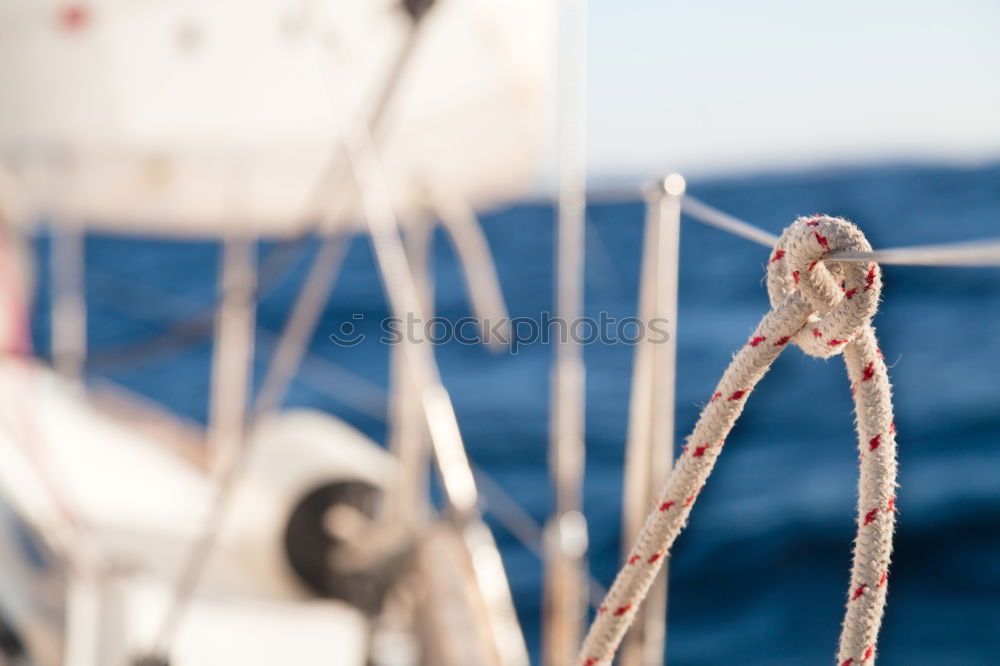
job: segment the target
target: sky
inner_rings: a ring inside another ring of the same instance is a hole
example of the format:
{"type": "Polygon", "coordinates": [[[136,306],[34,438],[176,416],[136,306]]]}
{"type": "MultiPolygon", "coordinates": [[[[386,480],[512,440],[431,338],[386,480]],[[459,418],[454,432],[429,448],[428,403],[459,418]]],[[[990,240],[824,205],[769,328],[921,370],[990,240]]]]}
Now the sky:
{"type": "Polygon", "coordinates": [[[1000,3],[995,0],[877,0],[797,1],[589,0],[587,46],[587,154],[591,176],[606,179],[646,177],[675,169],[687,174],[726,174],[760,170],[912,161],[974,163],[1000,158],[1000,3]]]}

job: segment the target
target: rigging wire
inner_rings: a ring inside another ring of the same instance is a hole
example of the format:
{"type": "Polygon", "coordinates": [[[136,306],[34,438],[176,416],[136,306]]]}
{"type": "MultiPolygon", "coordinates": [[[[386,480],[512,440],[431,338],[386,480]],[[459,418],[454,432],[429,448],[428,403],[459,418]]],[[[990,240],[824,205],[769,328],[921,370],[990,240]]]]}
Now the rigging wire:
{"type": "Polygon", "coordinates": [[[985,239],[980,241],[951,243],[921,246],[905,247],[877,250],[870,253],[841,251],[830,253],[829,258],[839,261],[873,261],[888,265],[973,267],[1000,266],[1000,239],[985,239]]]}
{"type": "Polygon", "coordinates": [[[772,249],[778,240],[777,236],[706,204],[690,196],[685,196],[682,201],[682,212],[699,222],[772,249]]]}
{"type": "MultiPolygon", "coordinates": [[[[828,254],[827,259],[849,262],[875,262],[888,265],[956,267],[979,267],[1000,266],[1000,239],[984,239],[978,241],[892,248],[862,252],[835,251],[828,254]]],[[[696,221],[772,249],[777,241],[777,236],[709,205],[693,197],[686,196],[681,204],[683,212],[696,221]]]]}

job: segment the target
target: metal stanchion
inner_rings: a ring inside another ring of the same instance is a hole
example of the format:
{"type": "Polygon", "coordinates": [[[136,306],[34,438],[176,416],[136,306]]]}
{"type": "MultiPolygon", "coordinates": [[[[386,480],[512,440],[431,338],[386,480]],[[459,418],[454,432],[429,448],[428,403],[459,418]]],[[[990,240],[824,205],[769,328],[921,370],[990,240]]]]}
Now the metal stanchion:
{"type": "MultiPolygon", "coordinates": [[[[648,511],[665,482],[671,468],[674,455],[674,424],[679,236],[681,202],[685,189],[684,179],[679,174],[672,174],[649,189],[646,196],[647,212],[640,290],[639,315],[644,324],[643,336],[636,346],[630,405],[628,441],[626,453],[623,508],[623,550],[626,554],[638,536],[648,511]],[[659,332],[665,325],[672,332],[663,340],[659,332]]],[[[619,664],[623,666],[661,666],[664,662],[666,627],[667,580],[665,572],[654,584],[622,645],[619,664]]]]}

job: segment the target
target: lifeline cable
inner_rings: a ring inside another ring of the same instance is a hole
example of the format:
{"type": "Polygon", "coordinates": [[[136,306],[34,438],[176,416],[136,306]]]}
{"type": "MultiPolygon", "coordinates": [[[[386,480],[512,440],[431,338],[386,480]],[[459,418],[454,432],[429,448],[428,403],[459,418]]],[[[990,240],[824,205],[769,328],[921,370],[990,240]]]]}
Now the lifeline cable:
{"type": "MultiPolygon", "coordinates": [[[[839,261],[868,262],[875,261],[885,265],[956,267],[1000,267],[1000,239],[992,238],[979,240],[881,249],[866,252],[850,251],[837,251],[828,257],[839,261]]],[[[773,248],[778,239],[773,234],[711,206],[687,194],[682,203],[684,213],[696,221],[769,248],[773,248]]]]}
{"type": "Polygon", "coordinates": [[[886,367],[871,324],[881,292],[881,274],[877,263],[823,261],[829,252],[871,252],[871,246],[856,226],[842,219],[817,215],[798,219],[781,234],[768,266],[767,285],[772,306],[748,341],[735,356],[698,421],[659,498],[587,634],[578,662],[582,666],[608,665],[677,536],[685,524],[692,507],[752,389],[789,342],[794,342],[807,354],[824,358],[843,352],[854,399],[860,452],[858,524],[847,604],[837,661],[838,666],[871,666],[874,662],[876,638],[883,614],[894,523],[896,464],[895,427],[892,421],[891,389],[886,367]]]}

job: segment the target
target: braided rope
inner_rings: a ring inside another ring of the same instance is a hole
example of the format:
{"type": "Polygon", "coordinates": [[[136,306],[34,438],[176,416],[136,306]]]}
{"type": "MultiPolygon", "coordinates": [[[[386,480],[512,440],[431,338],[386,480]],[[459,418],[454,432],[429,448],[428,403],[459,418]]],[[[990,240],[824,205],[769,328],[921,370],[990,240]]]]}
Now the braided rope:
{"type": "Polygon", "coordinates": [[[772,308],[731,362],[700,418],[627,560],[599,610],[587,636],[578,661],[581,666],[608,665],[672,545],[685,524],[692,507],[752,389],[789,342],[795,342],[806,354],[826,358],[843,352],[854,399],[861,460],[859,485],[858,524],[848,598],[837,662],[838,666],[856,666],[874,663],[875,643],[885,604],[887,572],[893,539],[896,465],[890,382],[870,321],[877,308],[881,286],[880,270],[876,264],[822,261],[826,254],[837,250],[871,252],[870,244],[854,225],[842,219],[819,216],[797,219],[780,237],[768,266],[767,285],[772,308]]]}

